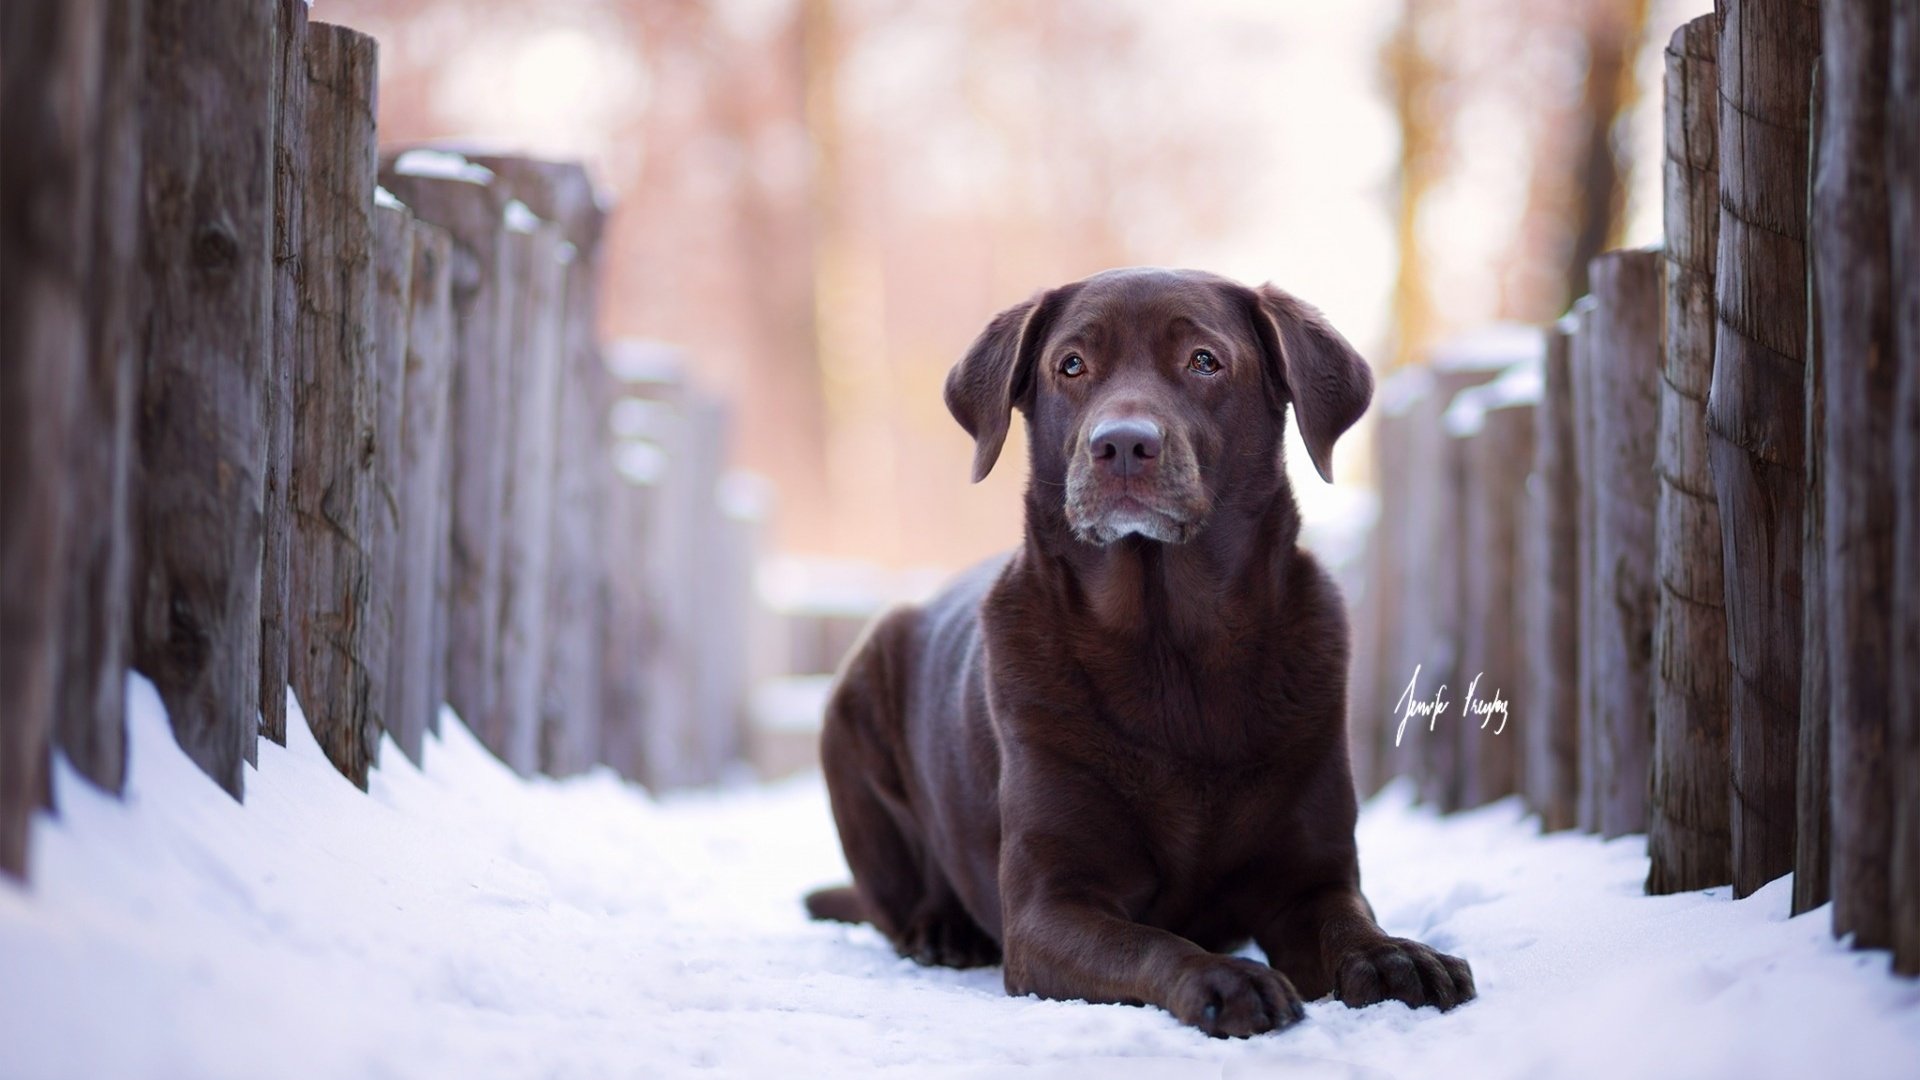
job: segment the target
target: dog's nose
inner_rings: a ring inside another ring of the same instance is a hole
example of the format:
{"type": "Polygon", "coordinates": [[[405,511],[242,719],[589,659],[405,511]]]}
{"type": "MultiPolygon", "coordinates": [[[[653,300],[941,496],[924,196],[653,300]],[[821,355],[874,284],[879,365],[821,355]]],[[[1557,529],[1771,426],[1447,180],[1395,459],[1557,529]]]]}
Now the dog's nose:
{"type": "Polygon", "coordinates": [[[1161,452],[1163,435],[1160,425],[1144,418],[1130,417],[1104,421],[1094,427],[1089,437],[1089,450],[1095,461],[1104,468],[1123,477],[1136,475],[1148,469],[1161,452]]]}

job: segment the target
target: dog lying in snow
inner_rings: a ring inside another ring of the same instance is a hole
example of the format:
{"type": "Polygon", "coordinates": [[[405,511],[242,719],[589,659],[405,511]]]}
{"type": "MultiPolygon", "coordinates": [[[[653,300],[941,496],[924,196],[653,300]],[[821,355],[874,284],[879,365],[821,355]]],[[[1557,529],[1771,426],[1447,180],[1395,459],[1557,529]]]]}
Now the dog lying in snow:
{"type": "Polygon", "coordinates": [[[1103,1002],[1150,1003],[1215,1036],[1248,1036],[1298,1023],[1303,1001],[1332,993],[1353,1007],[1391,999],[1448,1009],[1475,995],[1467,963],[1381,931],[1360,891],[1354,833],[1357,808],[1344,731],[1349,632],[1337,588],[1298,543],[1299,514],[1283,468],[1283,430],[1289,405],[1317,471],[1329,482],[1332,445],[1366,410],[1373,382],[1367,365],[1316,310],[1270,285],[1257,290],[1199,272],[1128,268],[1053,289],[996,316],[947,378],[946,405],[975,441],[974,480],[994,467],[1016,408],[1028,423],[1031,472],[1021,547],[967,573],[933,601],[883,617],[845,665],[827,708],[821,748],[836,824],[855,882],[807,897],[814,917],[874,923],[906,957],[957,968],[1003,961],[1008,993],[1103,1002]],[[1271,964],[1224,955],[1253,940],[1271,964]]]}

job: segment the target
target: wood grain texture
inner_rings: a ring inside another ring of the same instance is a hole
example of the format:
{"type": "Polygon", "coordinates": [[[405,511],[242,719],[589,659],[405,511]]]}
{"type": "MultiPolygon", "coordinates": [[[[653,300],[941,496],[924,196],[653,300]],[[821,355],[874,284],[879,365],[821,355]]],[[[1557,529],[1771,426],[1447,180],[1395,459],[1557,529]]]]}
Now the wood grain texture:
{"type": "Polygon", "coordinates": [[[139,597],[134,633],[134,664],[156,684],[181,747],[236,799],[258,734],[260,568],[262,549],[265,355],[270,335],[273,11],[267,5],[229,0],[213,5],[179,0],[149,2],[145,78],[143,264],[149,295],[138,431],[142,478],[138,486],[139,597]]]}
{"type": "Polygon", "coordinates": [[[510,221],[507,241],[509,277],[517,283],[507,331],[508,382],[505,439],[509,456],[501,513],[502,545],[496,706],[475,728],[482,741],[523,776],[539,769],[540,704],[546,649],[546,607],[552,516],[558,390],[562,356],[566,245],[558,229],[544,221],[517,227],[510,221]]]}
{"type": "Polygon", "coordinates": [[[615,392],[598,345],[600,247],[607,211],[586,170],[580,164],[474,152],[470,159],[492,170],[537,216],[556,225],[574,252],[566,268],[562,364],[559,376],[557,436],[547,599],[547,650],[540,705],[539,768],[548,775],[566,775],[588,769],[599,760],[602,664],[602,598],[607,585],[609,551],[598,542],[614,482],[607,414],[615,392]]]}
{"type": "Polygon", "coordinates": [[[1534,551],[1531,576],[1525,590],[1533,610],[1527,621],[1528,691],[1524,700],[1527,718],[1518,731],[1525,747],[1526,792],[1546,831],[1569,829],[1578,824],[1577,799],[1579,788],[1579,703],[1578,660],[1580,625],[1580,487],[1571,380],[1573,320],[1567,318],[1550,329],[1546,337],[1530,489],[1528,529],[1534,551]]]}
{"type": "MultiPolygon", "coordinates": [[[[1831,737],[1826,606],[1817,599],[1825,596],[1825,513],[1803,513],[1802,546],[1803,633],[1800,714],[1796,791],[1795,874],[1791,909],[1795,915],[1819,907],[1831,900],[1831,737]]],[[[1816,273],[1808,278],[1808,340],[1804,380],[1806,431],[1804,506],[1824,507],[1825,399],[1816,273]]],[[[1818,154],[1821,97],[1819,72],[1815,70],[1810,99],[1810,149],[1818,154]]],[[[1812,219],[1810,184],[1808,218],[1812,219]]]]}
{"type": "Polygon", "coordinates": [[[73,491],[61,476],[77,432],[83,373],[89,364],[88,311],[93,146],[89,130],[99,79],[105,8],[97,3],[15,4],[0,6],[0,123],[6,131],[9,151],[0,157],[0,357],[0,471],[9,479],[0,486],[0,873],[25,877],[31,815],[49,801],[49,761],[59,694],[66,582],[73,570],[65,537],[73,516],[73,491]],[[73,101],[79,107],[64,112],[42,107],[49,100],[73,101]]]}
{"type": "Polygon", "coordinates": [[[443,697],[469,725],[477,727],[495,706],[499,618],[501,511],[508,455],[504,439],[506,319],[514,285],[505,276],[505,186],[488,179],[467,180],[407,174],[391,156],[382,166],[381,182],[411,208],[417,218],[445,229],[451,236],[450,292],[453,316],[450,404],[445,484],[450,495],[447,543],[443,697]]]}
{"type": "Polygon", "coordinates": [[[423,762],[424,738],[439,704],[440,685],[435,673],[442,656],[439,575],[446,548],[445,458],[453,333],[451,298],[451,238],[444,230],[414,219],[409,226],[410,281],[398,483],[399,524],[394,591],[395,614],[386,720],[399,748],[417,765],[423,762]]]}
{"type": "Polygon", "coordinates": [[[1727,623],[1733,674],[1729,685],[1734,892],[1743,897],[1793,867],[1797,813],[1795,795],[1802,647],[1802,522],[1804,491],[1805,212],[1807,192],[1807,94],[1819,40],[1816,12],[1806,0],[1727,0],[1721,5],[1719,154],[1720,231],[1716,268],[1716,331],[1713,381],[1708,403],[1711,464],[1721,516],[1727,623]]]}
{"type": "Polygon", "coordinates": [[[267,437],[263,501],[263,554],[261,572],[261,659],[260,682],[261,734],[284,746],[289,653],[288,606],[290,541],[292,526],[289,502],[290,460],[293,429],[293,377],[296,364],[304,222],[304,175],[307,165],[307,122],[308,82],[306,60],[309,6],[306,0],[275,0],[272,226],[273,230],[272,328],[264,402],[267,437]]]}
{"type": "Polygon", "coordinates": [[[311,23],[306,56],[309,86],[300,316],[294,381],[290,500],[293,523],[289,577],[290,679],[318,742],[341,774],[364,789],[378,744],[378,704],[372,700],[371,666],[385,661],[369,652],[375,436],[374,235],[376,45],[371,38],[345,27],[311,23]]]}
{"type": "Polygon", "coordinates": [[[1833,915],[1835,933],[1853,934],[1857,948],[1886,948],[1894,944],[1890,890],[1893,803],[1888,721],[1893,705],[1890,660],[1894,559],[1893,407],[1898,383],[1893,354],[1886,146],[1889,0],[1828,0],[1822,5],[1820,134],[1813,181],[1811,234],[1824,399],[1822,485],[1824,520],[1823,590],[1807,601],[1824,607],[1830,721],[1833,915]]]}
{"type": "Polygon", "coordinates": [[[402,206],[389,203],[375,205],[373,262],[375,283],[373,312],[374,354],[374,421],[369,532],[370,551],[369,610],[366,645],[370,696],[381,730],[397,733],[398,723],[394,716],[396,685],[402,677],[397,661],[403,650],[397,635],[401,509],[402,428],[414,268],[412,214],[402,206]]]}
{"type": "Polygon", "coordinates": [[[1595,404],[1593,336],[1595,300],[1589,295],[1576,302],[1568,318],[1570,325],[1569,365],[1573,412],[1575,471],[1579,477],[1575,560],[1578,568],[1578,652],[1575,669],[1579,782],[1576,788],[1576,826],[1583,831],[1596,832],[1601,828],[1601,796],[1604,789],[1601,771],[1601,713],[1597,701],[1599,682],[1591,641],[1598,635],[1595,625],[1601,601],[1596,592],[1600,578],[1596,560],[1597,515],[1595,498],[1594,427],[1595,404]]]}
{"type": "Polygon", "coordinates": [[[1662,364],[1661,327],[1665,299],[1661,281],[1661,254],[1656,250],[1610,252],[1595,259],[1589,271],[1595,300],[1591,347],[1593,398],[1594,561],[1598,574],[1593,638],[1583,643],[1595,660],[1600,831],[1608,838],[1647,830],[1652,731],[1652,637],[1658,601],[1654,512],[1657,495],[1655,466],[1662,364]]]}
{"type": "Polygon", "coordinates": [[[1696,890],[1731,881],[1730,784],[1726,719],[1728,684],[1721,529],[1709,462],[1705,404],[1712,380],[1714,327],[1713,286],[1718,233],[1717,124],[1718,118],[1717,25],[1710,14],[1677,28],[1666,50],[1664,189],[1666,326],[1657,451],[1658,503],[1656,507],[1658,606],[1655,630],[1652,699],[1654,722],[1647,892],[1657,894],[1696,890]]]}
{"type": "Polygon", "coordinates": [[[1912,554],[1920,551],[1920,285],[1920,159],[1920,125],[1897,120],[1920,116],[1920,9],[1910,3],[1895,5],[1890,30],[1887,157],[1891,280],[1896,283],[1893,305],[1893,359],[1898,368],[1893,440],[1896,511],[1892,634],[1890,664],[1894,674],[1892,711],[1889,718],[1894,822],[1891,895],[1895,970],[1908,975],[1920,974],[1920,560],[1912,554]]]}
{"type": "Polygon", "coordinates": [[[145,0],[102,0],[103,28],[91,137],[94,171],[87,307],[89,315],[88,348],[68,476],[77,503],[67,536],[74,565],[67,586],[56,742],[70,763],[97,786],[117,793],[124,785],[126,765],[125,691],[132,618],[132,531],[133,409],[139,386],[137,319],[140,315],[140,191],[142,139],[139,121],[143,79],[145,0]]]}
{"type": "MultiPolygon", "coordinates": [[[[1527,476],[1534,456],[1535,403],[1528,399],[1475,402],[1475,408],[1484,409],[1478,433],[1464,439],[1465,480],[1462,505],[1466,513],[1464,558],[1460,570],[1465,587],[1458,737],[1462,807],[1478,806],[1520,790],[1520,729],[1538,718],[1532,711],[1517,712],[1523,666],[1515,616],[1515,567],[1520,563],[1521,521],[1527,476]],[[1508,713],[1467,714],[1468,691],[1478,702],[1505,701],[1508,713]]],[[[1485,389],[1490,392],[1501,389],[1498,381],[1485,389]]]]}

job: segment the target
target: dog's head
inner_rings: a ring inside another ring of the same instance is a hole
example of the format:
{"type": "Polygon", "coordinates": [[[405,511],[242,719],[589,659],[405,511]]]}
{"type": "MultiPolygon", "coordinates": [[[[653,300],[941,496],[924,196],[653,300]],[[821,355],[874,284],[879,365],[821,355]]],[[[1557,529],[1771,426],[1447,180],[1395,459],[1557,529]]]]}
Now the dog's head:
{"type": "Polygon", "coordinates": [[[949,375],[944,392],[949,410],[976,442],[972,479],[983,480],[1000,454],[1014,408],[1028,418],[1033,479],[1047,491],[1062,492],[1064,518],[1081,541],[1106,545],[1133,533],[1162,542],[1190,541],[1224,500],[1270,499],[1284,481],[1281,446],[1288,405],[1319,475],[1330,482],[1332,445],[1366,410],[1373,384],[1367,364],[1317,310],[1269,284],[1255,290],[1207,273],[1138,267],[1110,271],[1041,294],[996,316],[949,375]]]}

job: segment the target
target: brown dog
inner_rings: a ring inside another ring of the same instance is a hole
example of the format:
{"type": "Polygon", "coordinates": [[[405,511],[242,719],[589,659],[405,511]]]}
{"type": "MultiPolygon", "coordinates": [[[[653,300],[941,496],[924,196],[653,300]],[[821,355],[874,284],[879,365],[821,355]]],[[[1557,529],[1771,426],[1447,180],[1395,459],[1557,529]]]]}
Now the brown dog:
{"type": "Polygon", "coordinates": [[[833,809],[854,884],[807,897],[814,917],[873,922],[906,957],[960,967],[1004,961],[1007,992],[1102,1002],[1152,1003],[1213,1035],[1245,1036],[1291,1025],[1304,1016],[1301,1001],[1334,993],[1352,1007],[1389,999],[1449,1009],[1475,993],[1467,963],[1381,931],[1359,889],[1354,833],[1357,805],[1344,736],[1349,635],[1338,590],[1298,543],[1299,515],[1283,469],[1283,427],[1289,404],[1318,473],[1329,481],[1332,444],[1366,410],[1373,380],[1365,363],[1316,310],[1270,286],[1255,290],[1200,272],[1129,268],[1050,290],[997,316],[947,378],[946,404],[975,441],[974,480],[993,468],[1016,407],[1027,417],[1031,463],[1024,544],[1010,556],[976,568],[927,605],[890,612],[847,662],[828,707],[821,748],[833,809]],[[1221,954],[1253,940],[1272,966],[1221,954]]]}

